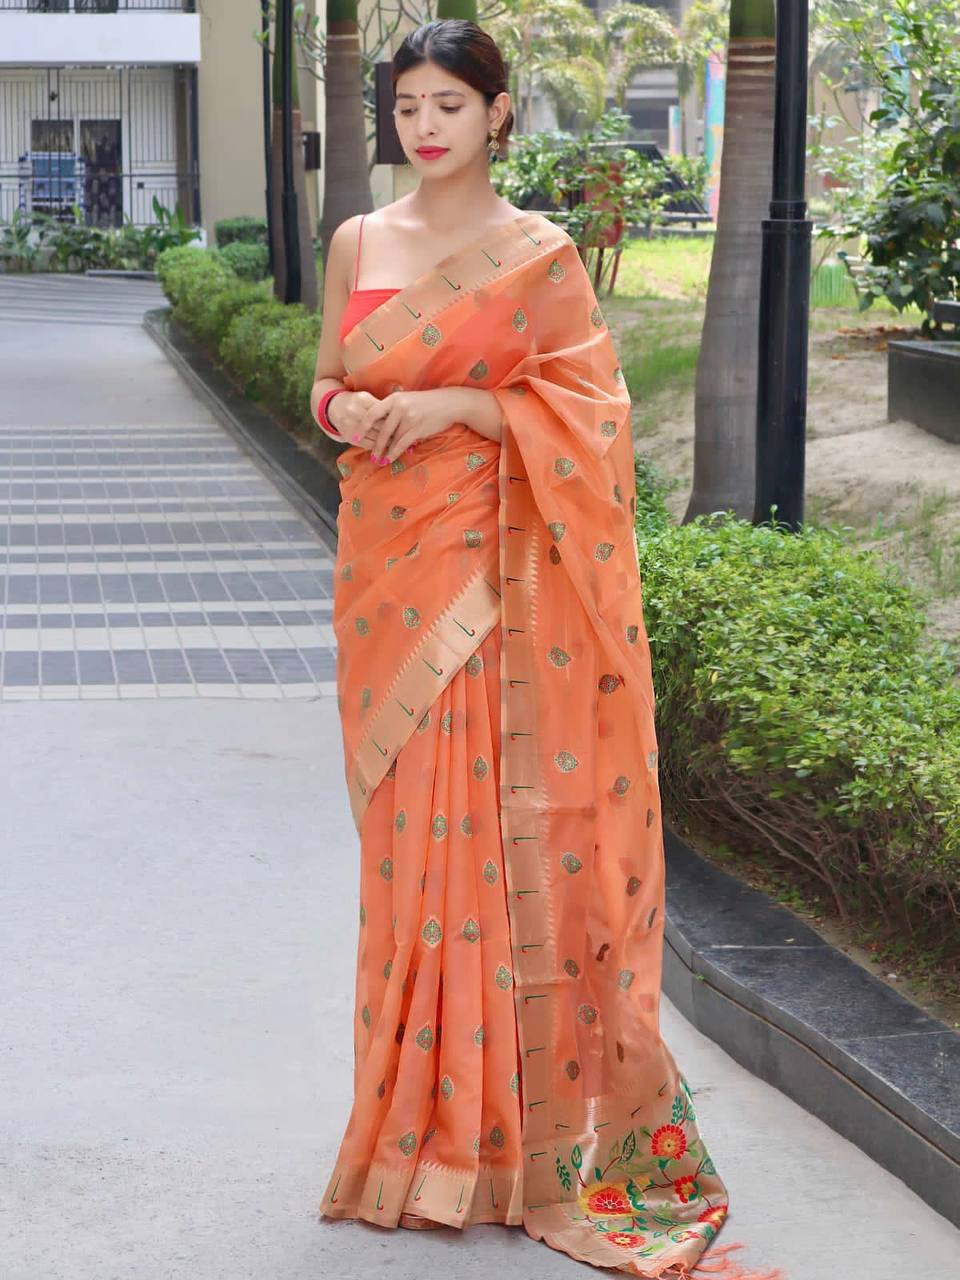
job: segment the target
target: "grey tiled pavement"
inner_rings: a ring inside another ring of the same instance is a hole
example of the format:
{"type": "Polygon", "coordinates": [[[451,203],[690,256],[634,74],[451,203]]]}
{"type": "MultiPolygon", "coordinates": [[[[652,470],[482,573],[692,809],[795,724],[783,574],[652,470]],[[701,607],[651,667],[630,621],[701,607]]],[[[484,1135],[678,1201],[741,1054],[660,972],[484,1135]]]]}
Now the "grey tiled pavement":
{"type": "Polygon", "coordinates": [[[178,380],[140,327],[144,310],[164,302],[158,286],[148,282],[48,276],[0,277],[0,612],[2,619],[0,698],[311,697],[334,691],[331,553],[315,532],[217,421],[179,384],[168,398],[166,383],[178,380]],[[151,365],[150,378],[136,381],[150,408],[144,414],[125,387],[133,365],[151,365]],[[83,377],[57,378],[65,338],[83,377]]]}

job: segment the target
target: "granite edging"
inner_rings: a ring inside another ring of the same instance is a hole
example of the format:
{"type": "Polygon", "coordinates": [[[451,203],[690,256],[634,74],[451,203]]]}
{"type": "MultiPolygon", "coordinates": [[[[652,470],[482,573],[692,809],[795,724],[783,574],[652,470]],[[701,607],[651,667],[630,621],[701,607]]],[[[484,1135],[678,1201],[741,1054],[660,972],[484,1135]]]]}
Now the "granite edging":
{"type": "Polygon", "coordinates": [[[954,1224],[960,1227],[960,1036],[827,942],[793,913],[701,857],[669,829],[665,829],[666,897],[663,991],[689,1021],[760,1079],[770,1083],[848,1139],[954,1224]]]}

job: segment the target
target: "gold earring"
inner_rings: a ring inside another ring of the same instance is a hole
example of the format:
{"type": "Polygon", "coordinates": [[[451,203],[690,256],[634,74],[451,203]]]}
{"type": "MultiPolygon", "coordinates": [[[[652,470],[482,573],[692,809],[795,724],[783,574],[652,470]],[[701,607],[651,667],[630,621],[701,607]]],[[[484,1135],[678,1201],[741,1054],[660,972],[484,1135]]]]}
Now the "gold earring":
{"type": "Polygon", "coordinates": [[[500,145],[496,130],[491,130],[490,137],[487,144],[489,152],[494,155],[499,151],[500,145]]]}

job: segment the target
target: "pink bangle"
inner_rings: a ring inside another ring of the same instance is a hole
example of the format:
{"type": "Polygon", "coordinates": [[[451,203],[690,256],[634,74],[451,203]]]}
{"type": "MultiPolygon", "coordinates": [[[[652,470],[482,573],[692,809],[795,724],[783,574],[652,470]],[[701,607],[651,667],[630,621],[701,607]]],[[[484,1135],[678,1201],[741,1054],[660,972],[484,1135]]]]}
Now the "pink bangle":
{"type": "Polygon", "coordinates": [[[333,397],[347,389],[342,387],[329,390],[324,394],[319,403],[317,414],[318,424],[329,434],[339,439],[345,438],[330,421],[327,415],[328,406],[333,397]]]}

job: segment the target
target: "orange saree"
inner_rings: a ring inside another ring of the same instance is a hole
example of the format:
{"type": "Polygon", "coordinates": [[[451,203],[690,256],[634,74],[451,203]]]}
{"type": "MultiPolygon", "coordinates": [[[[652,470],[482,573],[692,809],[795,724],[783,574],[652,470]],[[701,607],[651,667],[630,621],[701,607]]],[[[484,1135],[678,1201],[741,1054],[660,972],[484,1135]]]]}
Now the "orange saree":
{"type": "Polygon", "coordinates": [[[613,344],[577,249],[567,233],[532,212],[492,231],[380,305],[344,339],[346,386],[381,396],[393,390],[472,385],[494,392],[505,422],[500,444],[456,423],[385,468],[358,447],[343,451],[334,615],[347,785],[361,846],[361,894],[355,1028],[355,1102],[320,1210],[392,1227],[408,1211],[459,1227],[478,1222],[511,1223],[578,1260],[644,1277],[733,1272],[725,1245],[700,1262],[727,1215],[727,1193],[699,1131],[690,1089],[658,1032],[665,879],[653,694],[634,529],[634,463],[628,394],[613,344]]]}

